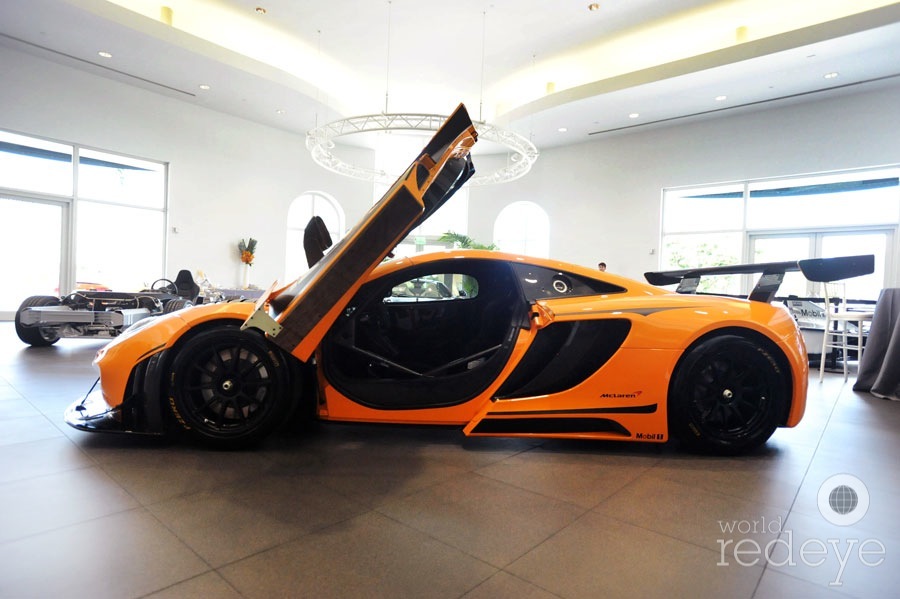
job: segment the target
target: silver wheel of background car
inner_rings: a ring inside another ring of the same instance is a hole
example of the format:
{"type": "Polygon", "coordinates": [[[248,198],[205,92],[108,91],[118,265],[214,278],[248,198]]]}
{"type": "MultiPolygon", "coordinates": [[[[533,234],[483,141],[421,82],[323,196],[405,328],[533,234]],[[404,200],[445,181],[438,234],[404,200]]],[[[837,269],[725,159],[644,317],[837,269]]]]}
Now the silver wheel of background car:
{"type": "Polygon", "coordinates": [[[749,450],[763,444],[774,432],[786,407],[789,395],[789,384],[772,350],[752,340],[737,335],[723,335],[708,339],[691,349],[677,369],[669,394],[669,422],[672,433],[685,444],[696,449],[713,453],[734,454],[749,450]]]}
{"type": "Polygon", "coordinates": [[[174,299],[170,299],[165,305],[163,309],[163,313],[166,314],[180,310],[184,308],[193,306],[193,303],[191,301],[181,298],[174,299]]]}
{"type": "Polygon", "coordinates": [[[14,321],[16,333],[22,342],[36,347],[49,346],[57,342],[60,337],[54,330],[45,327],[33,326],[26,326],[21,323],[21,315],[25,309],[33,307],[56,306],[60,305],[59,298],[51,296],[32,296],[25,299],[20,306],[15,315],[14,321]]]}
{"type": "Polygon", "coordinates": [[[194,336],[178,349],[167,378],[169,404],[178,423],[198,440],[223,448],[236,448],[257,442],[272,432],[285,418],[292,403],[286,374],[287,369],[279,352],[268,344],[263,336],[251,331],[240,331],[237,326],[227,326],[206,331],[194,336]]]}

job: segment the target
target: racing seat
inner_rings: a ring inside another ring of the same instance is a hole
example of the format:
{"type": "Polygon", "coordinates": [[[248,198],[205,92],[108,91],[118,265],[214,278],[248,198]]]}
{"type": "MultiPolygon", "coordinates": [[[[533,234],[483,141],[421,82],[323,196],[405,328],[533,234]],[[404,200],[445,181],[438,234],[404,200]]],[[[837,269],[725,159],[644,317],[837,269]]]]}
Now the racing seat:
{"type": "Polygon", "coordinates": [[[200,289],[194,280],[189,270],[180,270],[175,278],[174,282],[176,289],[175,294],[193,303],[196,303],[199,295],[200,289]]]}

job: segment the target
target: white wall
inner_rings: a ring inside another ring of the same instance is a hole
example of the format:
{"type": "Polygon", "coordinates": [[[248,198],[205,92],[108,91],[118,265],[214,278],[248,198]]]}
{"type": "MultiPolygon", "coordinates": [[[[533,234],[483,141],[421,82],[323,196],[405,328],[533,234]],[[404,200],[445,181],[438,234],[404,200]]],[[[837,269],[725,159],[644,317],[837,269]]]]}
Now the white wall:
{"type": "MultiPolygon", "coordinates": [[[[640,279],[644,271],[656,269],[659,238],[661,188],[894,164],[900,164],[900,81],[892,85],[790,105],[719,117],[712,119],[602,137],[587,143],[543,151],[532,171],[524,178],[510,184],[472,188],[470,202],[478,206],[479,224],[474,222],[469,234],[476,239],[490,239],[493,220],[505,204],[518,200],[536,201],[549,213],[551,225],[551,257],[594,267],[600,259],[607,262],[611,271],[640,279]]],[[[900,282],[900,273],[895,273],[895,281],[900,282]]]]}
{"type": "MultiPolygon", "coordinates": [[[[591,266],[604,259],[612,271],[637,278],[657,267],[659,224],[660,191],[664,187],[699,184],[900,163],[900,84],[895,83],[796,104],[740,113],[732,112],[713,119],[604,136],[585,143],[543,151],[532,172],[514,183],[473,188],[470,197],[470,236],[484,243],[491,239],[494,220],[505,204],[530,199],[543,207],[551,217],[551,257],[591,266]]],[[[183,232],[169,235],[168,274],[181,268],[204,269],[215,282],[238,283],[237,240],[252,235],[261,241],[252,280],[262,286],[283,275],[284,220],[289,202],[303,191],[317,189],[333,195],[344,207],[349,227],[371,205],[371,185],[332,174],[311,162],[302,137],[190,105],[162,95],[61,66],[0,47],[0,128],[66,141],[170,163],[170,224],[183,232]]],[[[356,149],[354,161],[371,162],[370,153],[356,149]]],[[[493,168],[489,156],[476,163],[483,172],[493,168]]]]}
{"type": "MultiPolygon", "coordinates": [[[[264,287],[283,276],[285,245],[285,221],[290,201],[307,190],[325,191],[340,201],[351,224],[371,205],[371,185],[331,174],[312,162],[302,137],[191,105],[159,94],[66,67],[18,52],[0,47],[0,128],[165,162],[170,164],[167,275],[173,278],[179,269],[204,270],[211,280],[222,285],[237,285],[241,276],[236,243],[249,235],[259,240],[256,259],[250,281],[264,287]],[[181,232],[172,235],[172,226],[181,232]]],[[[109,248],[113,251],[140,251],[140,248],[109,248]]],[[[357,159],[372,160],[367,152],[357,159]]]]}

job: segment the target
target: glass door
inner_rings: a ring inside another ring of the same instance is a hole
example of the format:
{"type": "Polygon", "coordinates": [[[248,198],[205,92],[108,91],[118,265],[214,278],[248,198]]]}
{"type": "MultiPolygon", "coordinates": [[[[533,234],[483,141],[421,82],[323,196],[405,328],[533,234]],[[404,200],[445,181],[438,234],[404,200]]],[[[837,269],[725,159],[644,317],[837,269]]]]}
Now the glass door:
{"type": "MultiPolygon", "coordinates": [[[[750,240],[750,255],[753,263],[792,261],[808,258],[815,255],[815,234],[790,234],[788,235],[751,235],[750,240]]],[[[800,272],[787,272],[778,293],[779,296],[787,296],[808,297],[814,295],[814,288],[800,272]]]]}
{"type": "Polygon", "coordinates": [[[893,265],[888,263],[891,257],[888,248],[892,247],[892,232],[888,230],[851,233],[823,233],[820,238],[820,256],[825,257],[831,257],[849,255],[873,254],[875,258],[875,269],[872,274],[853,278],[846,280],[846,289],[848,300],[877,300],[886,280],[885,274],[892,271],[893,265]]]}
{"type": "Polygon", "coordinates": [[[0,195],[0,237],[3,249],[0,265],[0,320],[12,320],[19,306],[25,298],[35,295],[59,296],[63,257],[62,241],[66,214],[64,204],[23,199],[0,195]]]}
{"type": "MultiPolygon", "coordinates": [[[[888,229],[873,230],[818,232],[783,234],[758,234],[750,236],[750,256],[754,263],[869,254],[875,255],[875,270],[873,274],[846,279],[848,298],[860,300],[876,300],[885,283],[886,273],[891,272],[893,266],[888,248],[893,247],[892,231],[888,229]]],[[[819,284],[807,281],[800,273],[787,273],[778,296],[821,297],[819,284]]]]}

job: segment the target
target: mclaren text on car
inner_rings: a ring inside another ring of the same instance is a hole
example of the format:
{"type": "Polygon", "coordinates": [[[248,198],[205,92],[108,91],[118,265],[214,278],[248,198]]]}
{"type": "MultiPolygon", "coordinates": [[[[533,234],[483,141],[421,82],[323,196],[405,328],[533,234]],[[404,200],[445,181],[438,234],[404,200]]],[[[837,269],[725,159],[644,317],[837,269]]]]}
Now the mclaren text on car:
{"type": "MultiPolygon", "coordinates": [[[[475,171],[469,152],[478,136],[464,108],[460,106],[385,195],[345,237],[328,249],[330,241],[321,223],[311,222],[306,250],[311,269],[296,282],[267,292],[256,302],[201,305],[140,322],[98,351],[99,385],[66,411],[67,423],[82,430],[161,434],[179,430],[212,445],[232,447],[256,443],[297,413],[327,421],[456,425],[468,435],[544,437],[663,442],[673,437],[699,450],[730,453],[746,451],[765,443],[778,427],[794,427],[803,417],[808,379],[807,355],[801,334],[787,310],[770,302],[785,271],[834,266],[792,262],[734,267],[761,274],[759,285],[749,299],[671,292],[656,285],[678,283],[687,287],[707,270],[647,274],[653,285],[571,264],[492,251],[456,250],[385,261],[385,257],[415,227],[446,202],[475,171]]],[[[853,260],[837,264],[845,269],[858,267],[853,260]]]]}

